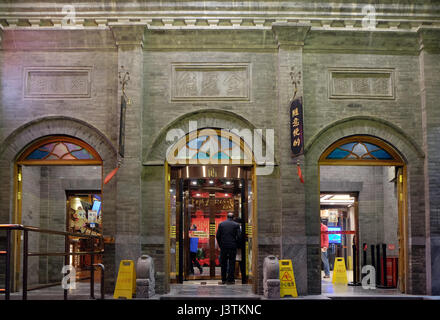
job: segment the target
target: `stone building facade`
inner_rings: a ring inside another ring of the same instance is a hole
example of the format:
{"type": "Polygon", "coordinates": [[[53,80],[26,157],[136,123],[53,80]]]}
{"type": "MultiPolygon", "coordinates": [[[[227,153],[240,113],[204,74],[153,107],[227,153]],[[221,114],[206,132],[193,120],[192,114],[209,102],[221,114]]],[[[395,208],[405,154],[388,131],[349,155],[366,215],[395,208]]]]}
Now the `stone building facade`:
{"type": "MultiPolygon", "coordinates": [[[[440,294],[440,198],[439,163],[440,111],[440,6],[434,1],[381,1],[373,4],[344,1],[177,1],[123,1],[95,2],[49,1],[37,5],[30,1],[0,3],[1,42],[0,59],[0,223],[15,223],[14,184],[14,163],[30,143],[45,136],[67,135],[88,143],[101,156],[104,176],[118,165],[119,123],[122,88],[119,76],[129,72],[130,78],[124,90],[131,103],[127,107],[125,126],[125,152],[120,169],[110,183],[103,185],[104,236],[115,241],[106,242],[104,258],[108,288],[113,288],[120,259],[137,259],[142,253],[152,256],[155,262],[157,292],[167,292],[169,288],[165,179],[167,150],[173,143],[166,140],[167,132],[175,128],[189,133],[188,122],[197,121],[198,128],[274,129],[274,168],[270,175],[257,176],[256,241],[256,292],[262,293],[262,267],[264,257],[270,254],[292,260],[299,295],[320,294],[319,160],[323,152],[341,138],[356,135],[373,136],[390,144],[405,162],[407,183],[406,200],[406,292],[412,294],[440,294]],[[296,97],[303,97],[305,154],[292,158],[289,107],[296,88],[296,97]],[[298,160],[302,168],[306,183],[300,183],[297,175],[298,160]]],[[[60,229],[64,222],[46,218],[40,227],[60,229]]]]}

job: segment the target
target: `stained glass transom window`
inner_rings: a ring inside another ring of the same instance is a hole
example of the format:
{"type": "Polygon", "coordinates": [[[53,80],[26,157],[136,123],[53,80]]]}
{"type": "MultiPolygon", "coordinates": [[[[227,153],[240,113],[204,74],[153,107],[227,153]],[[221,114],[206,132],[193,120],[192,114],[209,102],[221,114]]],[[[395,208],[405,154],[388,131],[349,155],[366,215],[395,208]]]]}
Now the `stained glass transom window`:
{"type": "Polygon", "coordinates": [[[239,144],[234,141],[218,135],[203,135],[189,141],[179,149],[175,158],[178,159],[190,159],[195,160],[199,159],[208,160],[226,160],[249,159],[248,155],[242,150],[239,144]]]}
{"type": "Polygon", "coordinates": [[[90,152],[83,147],[74,143],[70,142],[62,141],[54,141],[40,146],[31,152],[24,160],[94,160],[95,158],[90,152]]]}
{"type": "Polygon", "coordinates": [[[392,155],[382,148],[370,142],[357,141],[344,144],[335,148],[326,158],[327,159],[361,160],[394,160],[392,155]]]}

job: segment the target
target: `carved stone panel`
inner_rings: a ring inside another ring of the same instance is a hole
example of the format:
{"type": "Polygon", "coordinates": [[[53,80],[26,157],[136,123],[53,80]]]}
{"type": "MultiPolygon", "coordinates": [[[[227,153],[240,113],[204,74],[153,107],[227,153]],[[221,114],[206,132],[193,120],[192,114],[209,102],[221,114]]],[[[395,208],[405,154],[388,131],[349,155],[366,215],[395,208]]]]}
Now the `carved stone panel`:
{"type": "Polygon", "coordinates": [[[250,71],[249,64],[221,64],[201,63],[199,64],[172,64],[172,72],[171,97],[172,101],[228,100],[250,101],[250,71]]]}
{"type": "Polygon", "coordinates": [[[344,68],[337,68],[329,70],[328,90],[330,99],[395,99],[394,78],[394,69],[344,68]]]}
{"type": "Polygon", "coordinates": [[[51,99],[61,99],[84,98],[91,98],[91,67],[25,67],[24,72],[24,98],[51,99]]]}

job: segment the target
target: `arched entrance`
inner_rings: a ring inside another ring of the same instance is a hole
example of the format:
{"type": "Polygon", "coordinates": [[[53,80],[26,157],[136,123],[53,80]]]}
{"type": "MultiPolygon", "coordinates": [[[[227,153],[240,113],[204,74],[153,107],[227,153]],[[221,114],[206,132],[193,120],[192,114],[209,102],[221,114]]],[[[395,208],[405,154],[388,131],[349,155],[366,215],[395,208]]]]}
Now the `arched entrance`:
{"type": "MultiPolygon", "coordinates": [[[[13,223],[34,226],[44,229],[102,235],[102,192],[103,160],[95,149],[81,139],[63,135],[53,135],[40,138],[28,145],[16,159],[14,167],[14,206],[13,223]]],[[[59,282],[61,278],[61,271],[64,261],[56,257],[34,257],[29,260],[29,268],[33,270],[28,279],[29,285],[47,285],[59,282]]],[[[32,236],[29,249],[34,252],[52,252],[65,247],[66,243],[64,237],[44,237],[37,234],[32,236]]],[[[19,289],[20,255],[21,239],[17,233],[15,240],[14,271],[14,287],[19,289]]],[[[90,263],[85,256],[73,256],[70,262],[76,269],[77,278],[81,279],[87,273],[85,267],[90,263]]],[[[70,238],[68,244],[72,252],[86,251],[81,239],[70,238]]]]}
{"type": "MultiPolygon", "coordinates": [[[[406,163],[397,151],[389,144],[383,140],[370,135],[355,135],[339,139],[328,147],[321,155],[319,159],[319,178],[321,197],[321,222],[328,225],[329,231],[342,232],[329,237],[329,247],[337,257],[344,256],[349,258],[355,264],[346,263],[349,269],[356,269],[357,276],[354,282],[360,282],[361,265],[371,264],[377,258],[370,249],[373,243],[372,239],[381,240],[381,249],[388,234],[395,234],[395,241],[385,248],[393,251],[398,259],[398,279],[397,286],[401,292],[406,292],[407,256],[407,176],[406,163]],[[362,216],[368,212],[379,212],[374,218],[362,216]],[[375,206],[361,212],[359,206],[375,206]],[[354,260],[355,253],[351,249],[352,244],[356,245],[357,254],[354,260]],[[367,193],[373,194],[368,199],[367,193]],[[336,178],[344,175],[342,179],[336,178]],[[392,216],[393,209],[396,214],[392,216]],[[375,233],[373,237],[368,234],[375,233]],[[390,191],[388,196],[386,189],[390,191]]],[[[384,268],[383,264],[378,263],[378,268],[384,268]]],[[[387,285],[386,278],[382,283],[387,285]]]]}
{"type": "Polygon", "coordinates": [[[242,227],[244,238],[241,248],[241,264],[237,265],[236,276],[244,283],[252,282],[254,277],[255,263],[254,255],[256,243],[253,239],[255,231],[253,227],[256,213],[256,182],[255,165],[252,152],[242,137],[236,135],[227,130],[208,128],[188,133],[168,149],[165,167],[166,220],[168,241],[166,250],[169,254],[167,270],[168,270],[170,282],[181,283],[187,280],[220,280],[219,250],[215,237],[218,224],[225,219],[228,212],[233,212],[235,217],[242,227]]]}

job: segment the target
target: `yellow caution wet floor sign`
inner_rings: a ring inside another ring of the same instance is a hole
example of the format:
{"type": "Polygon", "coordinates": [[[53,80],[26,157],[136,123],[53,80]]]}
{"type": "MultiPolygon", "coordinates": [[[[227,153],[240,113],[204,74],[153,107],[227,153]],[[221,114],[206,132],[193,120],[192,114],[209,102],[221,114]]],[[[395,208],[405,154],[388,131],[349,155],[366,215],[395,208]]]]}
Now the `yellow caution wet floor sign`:
{"type": "Polygon", "coordinates": [[[117,299],[121,297],[124,297],[131,300],[133,296],[136,292],[136,275],[134,263],[132,260],[122,260],[120,263],[117,280],[116,287],[114,293],[114,298],[117,299]]]}
{"type": "Polygon", "coordinates": [[[293,297],[298,297],[296,286],[293,269],[291,260],[287,260],[279,260],[279,266],[280,288],[280,297],[283,297],[289,295],[293,297]]]}
{"type": "Polygon", "coordinates": [[[345,262],[344,258],[338,256],[335,260],[332,282],[334,284],[347,284],[348,282],[346,268],[345,262]]]}

